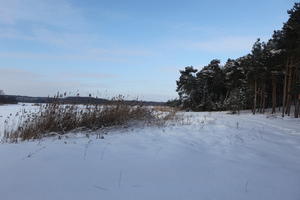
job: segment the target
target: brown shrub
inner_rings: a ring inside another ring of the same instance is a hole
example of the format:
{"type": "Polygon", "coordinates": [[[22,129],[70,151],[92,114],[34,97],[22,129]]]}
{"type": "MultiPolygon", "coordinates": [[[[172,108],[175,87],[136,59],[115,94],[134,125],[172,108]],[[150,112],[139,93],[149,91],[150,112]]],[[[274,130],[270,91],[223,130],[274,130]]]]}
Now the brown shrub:
{"type": "Polygon", "coordinates": [[[27,113],[19,117],[25,119],[20,121],[16,129],[5,129],[4,138],[7,141],[12,142],[16,142],[19,140],[37,139],[48,136],[54,133],[62,135],[79,128],[94,130],[100,129],[101,128],[115,126],[128,124],[129,122],[138,121],[145,124],[158,125],[164,124],[166,120],[175,115],[173,111],[161,117],[157,112],[150,108],[142,105],[130,106],[120,97],[114,99],[113,104],[101,105],[87,104],[89,105],[67,105],[63,104],[58,101],[55,101],[51,103],[43,104],[39,105],[39,110],[35,113],[27,113]]]}

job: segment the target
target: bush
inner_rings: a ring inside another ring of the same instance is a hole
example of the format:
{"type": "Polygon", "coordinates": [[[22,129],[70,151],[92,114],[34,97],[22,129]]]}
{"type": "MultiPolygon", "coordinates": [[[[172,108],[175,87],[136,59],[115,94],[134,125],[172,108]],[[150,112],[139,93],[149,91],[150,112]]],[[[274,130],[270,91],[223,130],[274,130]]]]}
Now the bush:
{"type": "Polygon", "coordinates": [[[100,106],[92,104],[84,105],[67,105],[63,104],[58,101],[53,101],[55,102],[40,105],[38,112],[34,113],[29,113],[19,117],[24,119],[18,126],[15,130],[5,130],[4,137],[5,141],[16,142],[22,140],[37,139],[48,136],[54,133],[62,135],[79,128],[90,130],[95,130],[106,127],[122,125],[126,125],[134,121],[146,124],[161,124],[171,116],[166,114],[164,117],[160,117],[154,110],[142,105],[130,106],[121,98],[116,98],[111,102],[115,103],[100,106]]]}

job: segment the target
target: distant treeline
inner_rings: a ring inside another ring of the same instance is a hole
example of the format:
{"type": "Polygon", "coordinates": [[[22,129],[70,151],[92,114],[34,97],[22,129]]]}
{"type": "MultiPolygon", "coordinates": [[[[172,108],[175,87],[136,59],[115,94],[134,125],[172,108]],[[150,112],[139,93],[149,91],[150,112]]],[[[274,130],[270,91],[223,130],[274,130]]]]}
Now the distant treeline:
{"type": "MultiPolygon", "coordinates": [[[[59,101],[60,103],[67,104],[109,104],[114,102],[114,99],[110,100],[101,98],[89,97],[81,97],[79,96],[73,97],[31,97],[27,96],[9,95],[0,95],[0,104],[14,104],[19,102],[26,103],[50,103],[59,101]]],[[[124,102],[129,104],[130,105],[140,105],[140,104],[148,106],[160,106],[166,104],[163,102],[145,101],[131,100],[124,101],[124,102]]]]}
{"type": "Polygon", "coordinates": [[[0,104],[14,104],[18,103],[17,99],[15,98],[17,97],[5,95],[0,95],[0,104]]]}
{"type": "Polygon", "coordinates": [[[212,60],[208,65],[199,70],[195,69],[193,66],[189,66],[180,72],[180,77],[177,81],[177,91],[180,99],[168,102],[169,104],[179,106],[183,108],[198,111],[223,110],[232,110],[235,112],[241,109],[252,109],[254,115],[257,112],[263,113],[267,107],[272,107],[272,113],[276,112],[276,108],[281,107],[282,116],[291,114],[293,108],[295,118],[300,116],[300,101],[300,3],[295,3],[294,7],[288,11],[289,17],[288,21],[284,24],[281,30],[274,31],[272,38],[266,42],[261,42],[259,38],[253,45],[251,53],[236,59],[228,59],[225,65],[220,65],[220,61],[216,59],[212,60]]]}

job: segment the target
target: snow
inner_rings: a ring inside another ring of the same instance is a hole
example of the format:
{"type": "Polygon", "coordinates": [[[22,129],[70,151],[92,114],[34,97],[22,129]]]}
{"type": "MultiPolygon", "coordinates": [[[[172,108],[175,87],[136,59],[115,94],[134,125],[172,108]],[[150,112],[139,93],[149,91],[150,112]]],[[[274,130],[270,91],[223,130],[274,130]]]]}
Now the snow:
{"type": "Polygon", "coordinates": [[[21,121],[16,115],[21,115],[25,113],[25,112],[29,113],[30,112],[34,112],[38,111],[39,107],[37,106],[33,106],[32,104],[26,103],[17,103],[19,104],[4,105],[0,105],[0,141],[3,135],[5,126],[6,127],[9,128],[14,128],[20,123],[24,120],[24,117],[21,121]]]}
{"type": "MultiPolygon", "coordinates": [[[[55,138],[48,138],[38,141],[23,142],[16,144],[0,143],[0,187],[1,199],[10,200],[20,199],[24,200],[83,199],[128,199],[132,200],[175,199],[197,200],[201,199],[250,200],[268,199],[277,200],[296,200],[300,198],[300,119],[284,118],[268,115],[252,115],[248,113],[243,113],[239,115],[230,115],[223,112],[205,112],[197,113],[181,113],[184,117],[184,121],[172,122],[166,127],[131,127],[124,129],[110,129],[103,139],[96,139],[96,134],[86,138],[85,134],[69,135],[59,140],[55,138]]],[[[0,106],[0,115],[5,116],[18,111],[25,107],[20,105],[0,106]]],[[[29,109],[35,109],[31,105],[25,105],[29,109]]],[[[0,117],[1,125],[5,117],[0,117]]]]}
{"type": "Polygon", "coordinates": [[[282,49],[278,49],[278,50],[273,49],[269,51],[271,52],[270,53],[274,55],[276,54],[280,54],[283,50],[282,49]]]}

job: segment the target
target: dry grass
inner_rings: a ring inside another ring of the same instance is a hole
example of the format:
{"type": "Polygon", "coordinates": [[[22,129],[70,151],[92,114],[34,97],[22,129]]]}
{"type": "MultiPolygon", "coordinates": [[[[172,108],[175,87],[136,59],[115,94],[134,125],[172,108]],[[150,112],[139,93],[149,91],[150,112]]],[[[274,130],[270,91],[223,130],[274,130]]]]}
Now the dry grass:
{"type": "Polygon", "coordinates": [[[78,129],[96,130],[102,128],[123,125],[129,124],[131,122],[138,122],[147,125],[163,125],[168,120],[175,116],[175,111],[173,110],[165,111],[163,116],[153,109],[142,105],[132,106],[129,105],[120,97],[114,99],[113,104],[107,105],[95,105],[91,104],[85,105],[66,105],[62,104],[57,101],[50,103],[39,105],[38,111],[34,113],[24,113],[20,116],[19,123],[16,129],[5,129],[4,136],[4,140],[11,142],[15,142],[46,137],[54,133],[62,135],[68,133],[73,130],[78,129]]]}
{"type": "Polygon", "coordinates": [[[178,109],[174,107],[164,106],[156,106],[152,108],[154,109],[152,110],[159,112],[171,112],[178,111],[178,109]]]}

